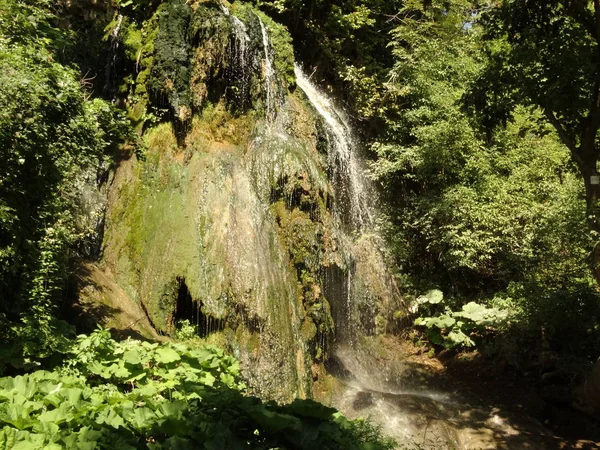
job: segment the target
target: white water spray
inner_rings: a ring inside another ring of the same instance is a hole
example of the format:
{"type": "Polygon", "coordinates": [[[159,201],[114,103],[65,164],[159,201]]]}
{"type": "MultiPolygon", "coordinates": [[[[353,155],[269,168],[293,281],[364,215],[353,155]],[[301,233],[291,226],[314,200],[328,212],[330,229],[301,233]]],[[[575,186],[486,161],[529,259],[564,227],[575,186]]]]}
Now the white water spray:
{"type": "Polygon", "coordinates": [[[333,101],[316,86],[296,63],[295,72],[297,84],[305,93],[312,104],[326,122],[327,130],[327,137],[329,141],[328,162],[336,191],[336,204],[334,208],[338,217],[343,223],[350,224],[352,231],[365,232],[368,226],[372,226],[374,222],[373,212],[369,206],[375,198],[369,188],[357,154],[360,147],[345,113],[334,105],[333,101]]]}
{"type": "Polygon", "coordinates": [[[267,122],[273,122],[276,116],[276,108],[275,103],[276,99],[275,90],[277,85],[276,74],[274,67],[270,42],[266,28],[262,20],[258,17],[261,29],[264,51],[264,71],[266,94],[267,98],[266,100],[267,122]]]}
{"type": "Polygon", "coordinates": [[[117,20],[115,27],[112,30],[110,34],[110,48],[106,66],[106,79],[104,88],[104,92],[112,96],[114,101],[115,91],[116,76],[114,73],[116,68],[118,56],[119,40],[119,36],[123,20],[123,16],[119,14],[117,20]]]}

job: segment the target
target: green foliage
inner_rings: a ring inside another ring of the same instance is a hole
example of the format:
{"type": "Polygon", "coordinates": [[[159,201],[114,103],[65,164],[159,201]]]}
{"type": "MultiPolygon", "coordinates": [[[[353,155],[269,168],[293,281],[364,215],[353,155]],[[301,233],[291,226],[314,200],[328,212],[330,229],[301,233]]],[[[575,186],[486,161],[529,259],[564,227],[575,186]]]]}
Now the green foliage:
{"type": "Polygon", "coordinates": [[[438,304],[442,302],[444,297],[442,291],[436,289],[429,291],[423,295],[417,298],[417,304],[438,304]]]}
{"type": "Polygon", "coordinates": [[[2,10],[0,25],[0,158],[3,162],[0,168],[0,313],[9,323],[6,333],[5,349],[0,368],[8,358],[16,366],[45,359],[66,344],[58,331],[65,328],[54,316],[57,302],[62,299],[67,276],[70,249],[87,232],[77,228],[75,215],[80,177],[86,170],[93,169],[105,161],[118,142],[130,136],[129,127],[122,114],[109,104],[99,99],[90,100],[81,87],[78,72],[55,61],[54,50],[63,45],[69,35],[51,26],[50,2],[14,2],[6,0],[0,3],[2,10]]]}
{"type": "Polygon", "coordinates": [[[187,320],[179,321],[177,329],[175,335],[176,339],[180,341],[184,341],[191,340],[197,337],[197,332],[194,326],[191,325],[189,320],[185,319],[187,320]]]}
{"type": "Polygon", "coordinates": [[[132,384],[144,384],[146,390],[155,390],[154,395],[168,391],[171,398],[180,399],[186,398],[186,393],[178,392],[178,388],[185,389],[186,383],[199,383],[206,386],[216,386],[220,385],[243,390],[245,385],[239,380],[239,364],[232,358],[224,354],[222,350],[211,347],[200,349],[180,344],[161,345],[157,344],[130,340],[122,342],[114,342],[107,330],[100,329],[88,336],[81,335],[72,351],[74,356],[68,363],[67,371],[72,371],[86,377],[92,385],[95,379],[102,384],[107,382],[126,389],[132,384]],[[158,380],[162,380],[164,385],[160,384],[158,380]]]}
{"type": "Polygon", "coordinates": [[[150,8],[154,4],[159,3],[163,0],[114,0],[117,7],[124,10],[128,12],[131,11],[136,12],[134,11],[139,11],[150,8]]]}
{"type": "MultiPolygon", "coordinates": [[[[490,82],[481,77],[491,72],[484,47],[495,46],[489,51],[507,52],[502,37],[483,43],[479,15],[472,16],[476,4],[461,2],[406,2],[402,11],[403,19],[392,32],[390,45],[395,59],[385,90],[400,107],[385,112],[385,132],[380,134],[372,147],[378,157],[371,167],[375,178],[382,182],[388,201],[389,231],[399,263],[410,276],[404,284],[406,290],[424,291],[435,285],[452,294],[447,310],[434,307],[429,301],[421,304],[421,325],[427,326],[432,341],[446,346],[469,345],[486,336],[489,325],[474,328],[474,318],[464,316],[463,306],[473,301],[488,309],[498,308],[497,298],[512,299],[501,309],[512,308],[510,335],[495,339],[496,345],[519,338],[523,344],[510,351],[525,353],[538,339],[542,327],[554,347],[566,350],[558,333],[577,335],[580,340],[568,349],[587,359],[591,353],[587,344],[597,340],[593,325],[597,317],[599,299],[591,284],[587,260],[594,239],[585,232],[586,208],[578,172],[554,127],[546,122],[546,112],[535,107],[515,106],[514,101],[504,127],[481,131],[480,124],[464,112],[462,104],[473,86],[499,100],[515,88],[489,89],[490,82]],[[560,304],[577,316],[571,321],[564,321],[557,313],[560,304]],[[591,330],[586,338],[576,322],[591,330]],[[577,311],[587,311],[587,317],[577,311]]],[[[493,334],[509,329],[495,325],[488,329],[493,334]]],[[[535,59],[540,55],[531,49],[522,55],[535,59]]],[[[496,81],[507,80],[500,72],[495,72],[496,81]]],[[[498,112],[490,110],[491,116],[499,118],[498,112]]],[[[513,73],[509,63],[503,69],[513,73]]]]}
{"type": "MultiPolygon", "coordinates": [[[[494,307],[490,308],[475,302],[470,302],[462,306],[461,311],[453,311],[446,305],[443,311],[431,316],[423,316],[415,319],[415,325],[425,327],[429,339],[433,344],[441,345],[449,349],[459,347],[473,347],[476,343],[473,338],[497,331],[499,327],[505,324],[509,316],[508,311],[494,307]]],[[[442,304],[443,298],[442,291],[434,290],[417,299],[420,309],[428,313],[441,309],[437,306],[442,304]],[[433,307],[422,307],[427,305],[436,305],[433,307]]]]}
{"type": "Polygon", "coordinates": [[[488,9],[481,18],[484,30],[486,65],[465,96],[468,106],[476,110],[478,120],[488,131],[514,117],[519,105],[532,105],[539,108],[544,118],[554,129],[571,156],[583,180],[587,210],[587,224],[595,240],[590,260],[595,277],[600,282],[600,250],[598,246],[600,234],[599,208],[600,186],[592,182],[597,174],[600,149],[598,138],[600,127],[600,106],[598,99],[600,92],[600,34],[600,3],[591,1],[569,2],[554,0],[544,4],[513,1],[506,1],[488,9]]]}
{"type": "Polygon", "coordinates": [[[0,39],[4,44],[25,45],[32,45],[38,48],[42,47],[52,51],[56,51],[66,46],[71,35],[66,31],[56,27],[54,21],[55,17],[52,10],[55,2],[47,0],[0,0],[0,39]]]}
{"type": "Polygon", "coordinates": [[[52,448],[92,449],[98,448],[136,449],[225,448],[231,449],[254,448],[393,449],[393,443],[382,438],[378,430],[367,422],[348,420],[332,409],[308,400],[297,400],[288,406],[281,406],[243,395],[244,386],[239,379],[239,367],[236,361],[216,348],[191,348],[181,344],[154,344],[130,340],[119,343],[111,340],[106,330],[101,329],[88,336],[81,336],[73,349],[73,358],[61,369],[53,372],[39,371],[29,375],[0,379],[0,449],[52,448]]]}
{"type": "Polygon", "coordinates": [[[429,9],[414,12],[415,19],[407,20],[395,29],[392,45],[397,59],[388,88],[405,106],[399,117],[388,123],[387,132],[373,147],[379,157],[372,166],[375,176],[383,181],[396,208],[389,214],[398,218],[395,229],[398,254],[404,266],[416,271],[436,272],[440,282],[449,284],[448,288],[468,293],[474,290],[504,288],[510,281],[531,275],[549,261],[566,262],[565,258],[553,258],[551,248],[571,248],[575,253],[568,263],[579,270],[583,267],[580,260],[587,244],[587,236],[574,237],[568,229],[585,223],[585,204],[574,199],[578,196],[577,179],[569,162],[568,153],[559,143],[551,128],[540,123],[540,111],[519,108],[507,128],[491,136],[481,136],[468,117],[461,112],[460,101],[467,87],[477,76],[483,64],[477,58],[480,49],[478,28],[463,30],[463,25],[470,17],[470,11],[459,2],[446,14],[437,14],[429,9]]]}
{"type": "Polygon", "coordinates": [[[593,96],[600,63],[593,1],[568,2],[555,0],[544,3],[526,3],[510,0],[489,9],[480,17],[485,33],[486,45],[485,49],[489,59],[485,69],[472,87],[469,98],[480,112],[480,117],[486,126],[493,126],[506,121],[512,114],[516,104],[533,104],[540,107],[548,114],[552,114],[574,143],[580,140],[583,131],[589,125],[586,121],[593,96]]]}

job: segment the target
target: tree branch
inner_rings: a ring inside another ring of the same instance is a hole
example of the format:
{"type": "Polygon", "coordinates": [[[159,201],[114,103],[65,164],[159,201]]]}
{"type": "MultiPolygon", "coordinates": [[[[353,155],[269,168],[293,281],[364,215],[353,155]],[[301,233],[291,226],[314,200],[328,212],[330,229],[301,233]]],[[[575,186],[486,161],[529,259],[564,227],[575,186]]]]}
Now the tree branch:
{"type": "Polygon", "coordinates": [[[577,146],[575,142],[567,132],[553,112],[549,108],[544,109],[544,113],[548,120],[554,127],[558,133],[561,140],[568,148],[574,156],[579,162],[584,162],[579,160],[581,159],[579,155],[577,146]]]}

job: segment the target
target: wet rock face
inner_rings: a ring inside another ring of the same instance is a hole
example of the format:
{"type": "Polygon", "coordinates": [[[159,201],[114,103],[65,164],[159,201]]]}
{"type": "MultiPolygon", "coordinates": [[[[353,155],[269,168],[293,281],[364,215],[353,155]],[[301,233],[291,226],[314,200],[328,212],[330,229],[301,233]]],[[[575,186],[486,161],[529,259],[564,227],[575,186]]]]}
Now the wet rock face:
{"type": "MultiPolygon", "coordinates": [[[[161,5],[149,22],[133,27],[126,17],[121,21],[127,54],[136,55],[137,78],[130,90],[131,117],[139,117],[147,151],[143,161],[132,157],[118,166],[109,194],[103,263],[115,277],[124,293],[141,305],[156,331],[171,336],[182,320],[188,320],[201,337],[227,346],[241,362],[253,390],[261,396],[283,401],[311,394],[312,366],[326,360],[334,334],[348,326],[347,315],[376,329],[369,318],[360,318],[358,305],[348,306],[350,293],[362,302],[364,313],[382,316],[376,331],[386,330],[388,313],[399,297],[374,239],[352,236],[334,208],[340,194],[331,178],[330,134],[322,116],[299,91],[287,91],[294,65],[288,61],[293,52],[283,29],[250,7],[240,4],[229,10],[217,2],[188,3],[182,0],[173,0],[161,5]],[[147,117],[162,118],[162,123],[151,125],[147,117]],[[167,109],[168,114],[148,114],[167,109]]],[[[338,151],[351,152],[350,146],[336,141],[338,151]]]]}
{"type": "Polygon", "coordinates": [[[154,43],[155,49],[153,65],[148,83],[149,90],[154,96],[154,103],[161,103],[161,96],[165,96],[168,100],[168,104],[177,122],[185,123],[189,121],[191,117],[190,73],[191,47],[188,37],[189,27],[193,12],[190,6],[183,0],[169,2],[161,10],[158,16],[158,23],[159,31],[154,43]]]}
{"type": "MultiPolygon", "coordinates": [[[[262,202],[246,165],[242,149],[233,145],[220,142],[193,143],[194,150],[187,161],[169,126],[165,124],[148,134],[148,153],[146,162],[136,162],[128,182],[115,187],[119,199],[111,207],[105,255],[128,292],[144,305],[153,325],[163,333],[172,334],[176,325],[179,293],[173,281],[185,279],[187,294],[201,309],[197,317],[218,321],[223,325],[213,331],[223,335],[229,346],[256,380],[255,389],[266,396],[284,400],[295,394],[306,394],[304,378],[312,356],[300,336],[302,311],[295,270],[289,264],[289,252],[281,241],[269,205],[262,202]]],[[[197,136],[193,129],[202,125],[198,122],[193,126],[188,142],[197,136]]],[[[197,325],[193,313],[190,318],[193,325],[197,325]]]]}
{"type": "MultiPolygon", "coordinates": [[[[310,395],[309,367],[316,352],[314,335],[304,340],[301,331],[315,325],[306,318],[295,266],[290,263],[294,250],[291,241],[283,242],[280,228],[271,207],[271,187],[277,185],[288,191],[287,183],[307,175],[303,169],[306,164],[323,178],[310,146],[299,144],[292,134],[266,131],[260,111],[248,113],[251,107],[263,103],[261,60],[263,39],[257,17],[245,10],[246,24],[216,2],[204,2],[191,8],[185,1],[173,0],[161,6],[149,23],[142,26],[139,54],[152,53],[142,57],[136,92],[149,92],[144,109],[169,107],[171,120],[144,133],[147,152],[144,162],[133,158],[119,167],[111,190],[103,259],[128,295],[141,304],[154,327],[162,334],[173,334],[179,320],[188,320],[205,339],[217,336],[220,344],[227,345],[241,361],[255,391],[266,397],[283,400],[310,395]],[[295,148],[294,157],[303,164],[292,161],[274,171],[274,155],[280,155],[283,162],[288,144],[295,148]],[[278,133],[286,137],[278,139],[271,138],[278,133]],[[149,43],[144,36],[156,36],[149,43]]],[[[137,28],[130,28],[122,34],[127,42],[137,28]]]]}
{"type": "Polygon", "coordinates": [[[221,2],[209,1],[191,6],[184,0],[171,0],[159,8],[157,15],[158,33],[154,42],[154,56],[147,85],[153,104],[168,107],[177,129],[184,137],[189,129],[191,117],[201,112],[207,103],[217,104],[223,98],[229,111],[239,115],[260,107],[258,101],[263,93],[261,87],[264,83],[262,79],[264,46],[260,33],[260,19],[248,8],[240,7],[245,22],[235,16],[221,2]]]}
{"type": "Polygon", "coordinates": [[[320,269],[336,259],[336,239],[331,213],[331,189],[325,173],[324,158],[317,150],[316,118],[300,100],[277,93],[279,121],[263,117],[261,110],[244,113],[245,105],[264,104],[264,89],[248,87],[249,102],[239,100],[239,90],[221,78],[232,70],[231,61],[260,61],[259,53],[250,49],[259,40],[250,33],[262,30],[258,24],[240,26],[227,11],[201,6],[194,11],[179,3],[174,10],[178,18],[161,17],[157,22],[167,21],[167,37],[156,39],[150,86],[163,93],[149,99],[167,98],[175,117],[174,124],[164,123],[144,133],[147,152],[144,162],[132,159],[118,169],[111,191],[103,258],[127,293],[143,306],[154,327],[163,334],[173,334],[179,320],[189,320],[206,339],[215,334],[240,360],[254,390],[265,397],[281,400],[310,395],[310,366],[315,358],[323,358],[323,343],[333,328],[328,303],[321,286],[320,269]],[[189,80],[176,59],[191,68],[189,80]],[[167,49],[174,46],[182,52],[169,56],[167,49]],[[185,42],[185,26],[192,37],[185,42]],[[168,82],[178,76],[182,83],[168,82]]]}

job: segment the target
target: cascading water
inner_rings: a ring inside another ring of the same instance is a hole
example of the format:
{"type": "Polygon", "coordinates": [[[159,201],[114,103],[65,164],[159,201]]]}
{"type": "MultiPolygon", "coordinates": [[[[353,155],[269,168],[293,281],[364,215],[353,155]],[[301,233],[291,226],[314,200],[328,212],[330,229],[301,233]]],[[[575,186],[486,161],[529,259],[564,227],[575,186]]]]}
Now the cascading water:
{"type": "Polygon", "coordinates": [[[334,105],[333,101],[324,95],[296,63],[295,68],[296,81],[298,85],[305,93],[312,104],[326,122],[327,138],[329,142],[328,155],[328,166],[336,194],[336,201],[333,209],[342,223],[349,225],[352,231],[362,232],[374,224],[374,215],[370,206],[375,198],[371,189],[370,190],[357,155],[359,145],[345,113],[334,105]]]}
{"type": "MultiPolygon", "coordinates": [[[[360,147],[346,114],[312,82],[296,63],[295,72],[297,85],[302,89],[313,106],[323,119],[328,143],[327,160],[328,170],[335,194],[335,201],[333,205],[334,214],[346,233],[346,247],[352,247],[354,238],[365,233],[372,233],[375,221],[373,205],[375,201],[375,194],[370,188],[357,154],[360,147]]],[[[332,266],[325,274],[326,290],[331,303],[337,332],[335,337],[339,341],[353,341],[356,337],[353,317],[355,310],[352,297],[353,285],[353,261],[349,260],[346,272],[332,266]]]]}
{"type": "Polygon", "coordinates": [[[119,36],[123,20],[123,15],[118,15],[116,24],[110,34],[110,46],[106,66],[104,93],[114,99],[116,92],[116,70],[118,55],[119,43],[119,36]]]}
{"type": "MultiPolygon", "coordinates": [[[[221,9],[231,22],[233,31],[233,38],[230,43],[230,54],[233,60],[232,66],[239,72],[234,74],[229,81],[232,85],[238,85],[238,99],[242,104],[247,97],[251,74],[249,70],[253,64],[250,47],[251,41],[247,26],[224,5],[220,4],[221,9]]],[[[274,123],[277,116],[278,108],[282,104],[274,61],[274,54],[267,29],[262,19],[257,14],[256,18],[260,26],[263,51],[262,62],[264,86],[266,118],[268,123],[274,123]]]]}
{"type": "Polygon", "coordinates": [[[264,48],[264,72],[266,96],[266,107],[267,121],[272,122],[275,120],[277,112],[276,107],[276,92],[277,86],[276,73],[274,68],[272,52],[267,30],[262,20],[258,17],[261,29],[263,46],[264,48]]]}
{"type": "Polygon", "coordinates": [[[230,57],[232,62],[231,66],[234,70],[230,75],[229,83],[238,88],[237,95],[239,104],[243,105],[249,94],[251,58],[250,51],[250,38],[247,27],[239,18],[232,14],[226,6],[221,4],[221,8],[223,12],[229,19],[232,25],[233,35],[229,45],[230,57]]]}
{"type": "MultiPolygon", "coordinates": [[[[376,195],[370,187],[358,156],[360,147],[345,113],[313,83],[297,64],[295,70],[297,84],[304,92],[313,106],[323,119],[328,143],[327,151],[328,169],[336,198],[333,207],[337,221],[343,225],[340,230],[350,254],[350,260],[346,270],[333,266],[325,275],[325,286],[328,299],[331,304],[336,328],[335,361],[337,365],[332,370],[340,369],[338,375],[344,385],[343,394],[334,399],[334,406],[351,415],[357,415],[367,412],[376,415],[375,419],[387,433],[403,441],[413,440],[416,428],[410,415],[398,405],[403,401],[428,404],[425,408],[435,409],[436,394],[426,391],[421,392],[407,389],[406,383],[401,376],[391,376],[384,366],[373,373],[375,361],[357,344],[359,335],[371,334],[374,330],[361,328],[360,323],[355,317],[358,313],[357,297],[355,285],[356,264],[369,265],[369,258],[360,262],[361,254],[377,255],[376,239],[365,239],[375,233],[375,211],[374,206],[376,195]]],[[[444,436],[449,441],[455,441],[454,436],[444,436]]],[[[383,266],[383,272],[389,270],[383,266]]]]}

